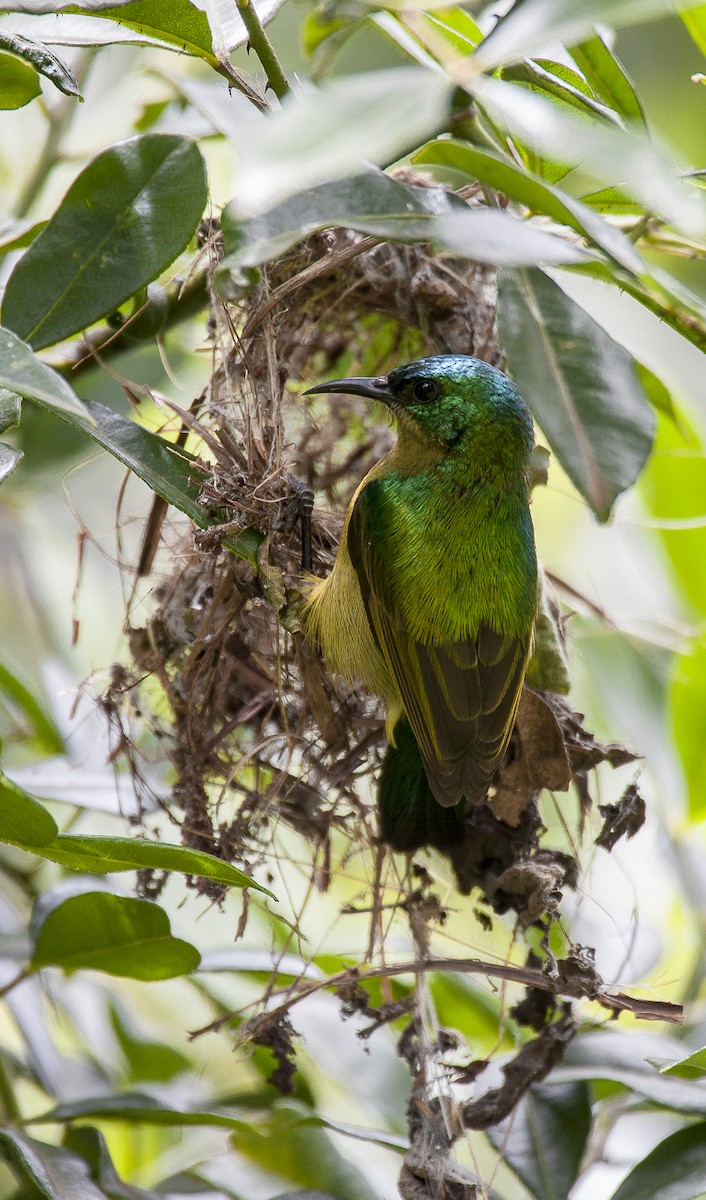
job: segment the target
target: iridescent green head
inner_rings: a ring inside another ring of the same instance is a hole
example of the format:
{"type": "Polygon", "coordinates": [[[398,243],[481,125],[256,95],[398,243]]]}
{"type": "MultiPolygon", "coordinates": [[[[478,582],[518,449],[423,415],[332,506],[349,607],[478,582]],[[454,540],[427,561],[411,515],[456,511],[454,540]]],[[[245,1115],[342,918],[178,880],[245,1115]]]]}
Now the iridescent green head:
{"type": "Polygon", "coordinates": [[[358,395],[380,401],[394,413],[403,432],[414,434],[420,441],[435,443],[446,453],[464,457],[490,451],[496,459],[499,452],[517,462],[528,463],[533,445],[533,424],[527,405],[511,380],[500,370],[474,357],[462,355],[439,355],[415,361],[395,369],[386,376],[374,378],[354,378],[335,380],[312,388],[305,394],[336,393],[358,395]]]}

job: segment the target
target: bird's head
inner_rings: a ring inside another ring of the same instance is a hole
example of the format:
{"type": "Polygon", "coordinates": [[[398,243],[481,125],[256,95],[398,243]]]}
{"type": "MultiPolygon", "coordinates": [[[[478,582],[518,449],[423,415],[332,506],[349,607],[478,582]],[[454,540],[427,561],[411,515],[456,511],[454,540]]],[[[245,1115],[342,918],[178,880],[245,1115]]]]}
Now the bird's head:
{"type": "Polygon", "coordinates": [[[533,447],[533,425],[527,405],[513,383],[504,373],[487,363],[470,356],[460,355],[439,355],[415,361],[392,370],[387,376],[339,379],[315,386],[304,394],[337,393],[362,396],[380,402],[392,411],[397,419],[401,438],[438,446],[442,454],[451,454],[466,457],[506,455],[526,467],[533,447]]]}

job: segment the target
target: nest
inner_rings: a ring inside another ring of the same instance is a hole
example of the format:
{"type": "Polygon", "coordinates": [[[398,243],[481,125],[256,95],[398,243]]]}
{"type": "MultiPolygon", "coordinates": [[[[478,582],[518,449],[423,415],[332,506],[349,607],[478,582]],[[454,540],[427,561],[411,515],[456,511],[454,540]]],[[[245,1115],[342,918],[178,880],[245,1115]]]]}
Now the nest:
{"type": "MultiPolygon", "coordinates": [[[[313,572],[322,576],[332,567],[346,505],[363,475],[393,444],[393,434],[364,400],[354,397],[301,399],[301,384],[336,375],[377,374],[424,354],[458,352],[501,364],[495,321],[495,270],[414,246],[380,245],[347,229],[319,234],[268,268],[241,302],[227,304],[212,292],[209,324],[214,366],[209,386],[193,405],[187,423],[211,453],[201,499],[215,514],[212,529],[187,533],[170,574],[157,586],[157,607],[144,627],[128,631],[135,668],[120,672],[105,703],[120,730],[121,744],[139,786],[141,771],[126,707],[144,709],[137,681],[156,675],[167,717],[151,716],[176,776],[168,809],[186,845],[205,850],[251,872],[266,862],[276,826],[283,821],[307,841],[315,884],[324,889],[330,877],[332,831],[345,832],[345,855],[370,848],[380,861],[373,788],[386,743],[379,703],[332,680],[302,636],[297,613],[302,593],[302,529],[310,528],[313,572]]],[[[548,929],[564,889],[575,886],[579,867],[572,855],[544,849],[538,795],[544,787],[565,790],[573,781],[585,810],[590,804],[587,773],[602,760],[617,766],[634,758],[624,747],[597,744],[559,693],[566,690],[558,614],[547,606],[537,638],[540,654],[492,800],[469,813],[464,840],[449,855],[460,893],[477,890],[489,910],[515,913],[520,926],[548,929]]],[[[516,1016],[538,1031],[548,1071],[574,1026],[554,993],[595,995],[602,984],[591,968],[580,985],[552,960],[556,985],[530,989],[516,1016]]],[[[429,876],[421,865],[408,872],[396,902],[406,910],[420,955],[428,953],[428,926],[444,919],[429,876]]],[[[252,1038],[282,1040],[288,1026],[287,1010],[258,1016],[252,1038]]],[[[418,1070],[420,1036],[418,1011],[401,1052],[418,1070]]],[[[450,1141],[437,1138],[441,1194],[450,1141]]],[[[611,828],[631,833],[636,826],[610,811],[611,828]]],[[[192,885],[218,900],[221,891],[211,882],[195,880],[192,885]]],[[[410,1110],[413,1143],[419,1151],[419,1112],[410,1110]]],[[[279,1080],[291,1080],[288,1053],[282,1051],[279,1080]]],[[[367,1007],[376,1025],[398,1018],[367,1007]]],[[[412,1154],[406,1169],[417,1182],[422,1170],[412,1154]]],[[[509,1093],[502,1093],[495,1120],[506,1116],[509,1093]]],[[[144,876],[141,886],[153,896],[160,881],[144,876]]],[[[532,959],[527,979],[547,978],[532,959]]],[[[525,1079],[524,1090],[543,1074],[534,1066],[525,1079]]],[[[217,236],[211,228],[203,233],[217,256],[217,236]]],[[[524,1093],[513,1076],[512,1104],[524,1093]]],[[[573,948],[571,961],[585,961],[580,948],[573,948]]]]}

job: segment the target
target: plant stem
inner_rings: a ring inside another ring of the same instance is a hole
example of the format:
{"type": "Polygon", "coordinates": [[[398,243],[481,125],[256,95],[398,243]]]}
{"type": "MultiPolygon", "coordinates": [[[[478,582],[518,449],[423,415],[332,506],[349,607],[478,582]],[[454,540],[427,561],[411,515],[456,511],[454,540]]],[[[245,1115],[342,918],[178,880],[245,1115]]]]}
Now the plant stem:
{"type": "Polygon", "coordinates": [[[288,82],[276,55],[275,51],[263,27],[252,0],[236,0],[237,7],[241,15],[247,30],[249,41],[267,75],[267,82],[280,100],[284,98],[291,90],[288,82]]]}
{"type": "Polygon", "coordinates": [[[22,1118],[8,1069],[7,1058],[5,1051],[0,1051],[0,1114],[5,1121],[15,1124],[22,1124],[22,1118]]]}

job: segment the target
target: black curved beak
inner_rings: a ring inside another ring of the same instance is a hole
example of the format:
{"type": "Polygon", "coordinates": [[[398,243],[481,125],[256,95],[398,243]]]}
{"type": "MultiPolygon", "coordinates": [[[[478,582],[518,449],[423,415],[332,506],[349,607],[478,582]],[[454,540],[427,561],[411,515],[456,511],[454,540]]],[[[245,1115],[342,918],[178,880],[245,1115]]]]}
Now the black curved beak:
{"type": "Polygon", "coordinates": [[[389,386],[388,377],[377,377],[371,378],[359,377],[335,380],[315,386],[307,390],[303,395],[320,394],[331,394],[335,393],[362,396],[389,405],[393,398],[389,386]]]}

